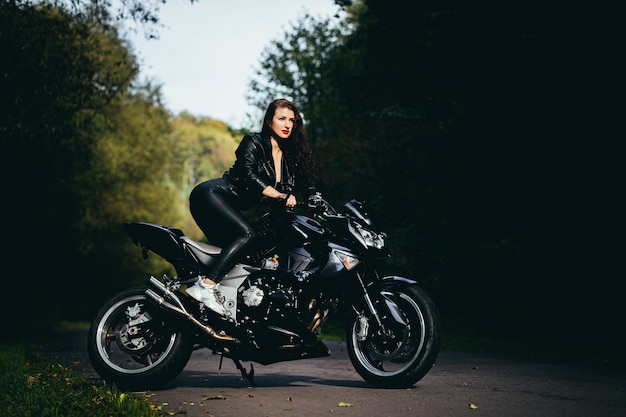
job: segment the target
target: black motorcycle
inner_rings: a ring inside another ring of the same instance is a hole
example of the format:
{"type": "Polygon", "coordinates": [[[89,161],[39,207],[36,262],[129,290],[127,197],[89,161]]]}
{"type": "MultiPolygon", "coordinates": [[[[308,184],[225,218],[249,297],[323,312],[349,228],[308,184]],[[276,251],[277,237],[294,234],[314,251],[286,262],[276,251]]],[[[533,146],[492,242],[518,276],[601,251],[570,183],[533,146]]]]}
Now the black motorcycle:
{"type": "Polygon", "coordinates": [[[375,265],[389,257],[386,234],[376,231],[368,208],[362,201],[350,200],[339,213],[318,194],[306,203],[298,205],[307,215],[283,207],[270,210],[255,223],[259,235],[254,248],[220,281],[219,294],[227,313],[223,317],[186,294],[185,289],[203,275],[220,251],[219,247],[192,240],[177,228],[139,222],[127,222],[122,225],[135,244],[141,247],[144,259],[150,250],[174,265],[178,277],[149,278],[149,286],[128,289],[110,298],[95,316],[88,334],[87,347],[92,366],[106,382],[131,391],[155,389],[172,381],[184,369],[194,349],[206,348],[233,361],[243,377],[254,386],[254,367],[247,371],[239,361],[249,361],[265,365],[283,361],[329,356],[329,349],[318,337],[325,322],[332,316],[347,320],[346,342],[351,363],[363,379],[375,387],[388,388],[408,388],[426,375],[434,363],[440,350],[440,320],[435,306],[425,291],[413,279],[397,276],[379,276],[375,265]]]}

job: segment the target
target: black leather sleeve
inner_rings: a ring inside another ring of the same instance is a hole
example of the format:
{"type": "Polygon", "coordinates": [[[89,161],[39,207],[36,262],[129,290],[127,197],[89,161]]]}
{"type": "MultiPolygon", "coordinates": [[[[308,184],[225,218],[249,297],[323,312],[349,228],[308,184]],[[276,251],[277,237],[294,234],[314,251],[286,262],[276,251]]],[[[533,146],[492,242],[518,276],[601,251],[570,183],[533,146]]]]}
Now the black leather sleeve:
{"type": "Polygon", "coordinates": [[[266,171],[264,165],[267,164],[268,157],[259,136],[245,135],[236,151],[236,160],[234,168],[237,177],[237,181],[244,186],[246,190],[251,191],[260,195],[267,186],[272,185],[272,180],[270,175],[266,171]]]}

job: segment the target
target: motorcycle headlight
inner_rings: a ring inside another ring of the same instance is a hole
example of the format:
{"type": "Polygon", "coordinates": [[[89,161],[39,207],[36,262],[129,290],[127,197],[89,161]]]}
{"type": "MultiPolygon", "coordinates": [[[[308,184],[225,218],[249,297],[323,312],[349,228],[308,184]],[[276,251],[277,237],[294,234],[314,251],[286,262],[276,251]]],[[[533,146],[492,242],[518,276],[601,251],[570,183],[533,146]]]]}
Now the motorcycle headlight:
{"type": "Polygon", "coordinates": [[[386,241],[386,234],[384,233],[378,234],[371,231],[362,227],[357,227],[357,230],[361,236],[368,247],[372,247],[377,249],[381,249],[385,247],[386,241]]]}

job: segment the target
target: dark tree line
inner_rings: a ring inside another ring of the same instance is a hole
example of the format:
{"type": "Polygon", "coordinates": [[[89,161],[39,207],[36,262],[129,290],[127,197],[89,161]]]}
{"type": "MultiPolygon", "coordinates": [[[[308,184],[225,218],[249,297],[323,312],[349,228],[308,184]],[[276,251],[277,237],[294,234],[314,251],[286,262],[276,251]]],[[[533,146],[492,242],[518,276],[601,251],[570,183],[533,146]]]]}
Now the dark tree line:
{"type": "MultiPolygon", "coordinates": [[[[458,332],[524,339],[536,336],[559,339],[569,344],[592,345],[597,343],[589,334],[601,330],[614,336],[621,317],[615,291],[618,285],[615,243],[611,238],[612,198],[617,178],[610,145],[617,132],[615,122],[618,99],[614,91],[619,77],[617,51],[619,41],[615,10],[567,2],[448,2],[389,0],[365,0],[352,6],[354,31],[329,45],[314,63],[309,50],[321,45],[314,36],[307,48],[302,48],[302,36],[276,41],[261,60],[259,75],[295,89],[292,96],[302,106],[319,163],[323,189],[338,202],[357,196],[376,206],[395,246],[395,267],[421,279],[433,294],[444,315],[446,325],[458,332]],[[306,74],[313,66],[319,70],[300,79],[270,65],[285,54],[306,74]]],[[[266,100],[273,92],[272,86],[253,82],[250,87],[266,100]]],[[[307,32],[334,35],[322,29],[327,21],[307,32]]]]}
{"type": "Polygon", "coordinates": [[[389,225],[410,233],[404,242],[410,266],[426,266],[441,304],[457,325],[478,332],[486,328],[496,334],[510,336],[536,335],[559,336],[586,344],[582,330],[617,322],[606,289],[615,279],[606,273],[603,256],[597,257],[598,234],[592,233],[601,217],[602,194],[596,192],[612,179],[598,174],[605,167],[596,159],[602,151],[604,108],[613,103],[605,73],[613,60],[608,44],[613,44],[610,12],[562,2],[507,5],[495,2],[467,5],[421,2],[415,15],[397,13],[388,1],[366,1],[370,14],[363,38],[352,41],[365,50],[364,65],[370,69],[358,85],[373,89],[348,100],[365,129],[356,128],[355,138],[371,143],[371,160],[385,159],[381,165],[361,164],[376,167],[374,174],[384,177],[373,193],[384,191],[383,210],[399,221],[389,225]]]}

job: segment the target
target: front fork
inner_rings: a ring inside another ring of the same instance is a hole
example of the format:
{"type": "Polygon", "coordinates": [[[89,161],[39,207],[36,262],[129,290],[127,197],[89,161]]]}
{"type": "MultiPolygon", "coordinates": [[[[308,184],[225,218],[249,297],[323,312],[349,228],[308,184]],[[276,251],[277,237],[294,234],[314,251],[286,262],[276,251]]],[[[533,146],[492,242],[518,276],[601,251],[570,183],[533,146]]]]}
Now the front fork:
{"type": "MultiPolygon", "coordinates": [[[[366,307],[377,326],[379,335],[389,334],[392,330],[384,324],[390,316],[393,320],[390,324],[404,328],[407,324],[396,303],[391,293],[386,293],[377,288],[373,285],[366,285],[360,273],[356,270],[356,276],[362,291],[366,307]],[[376,307],[373,300],[373,296],[378,298],[378,310],[376,307]],[[377,294],[371,294],[368,290],[368,286],[370,290],[374,288],[377,294]]],[[[361,312],[356,311],[359,324],[357,335],[358,342],[361,342],[367,339],[369,333],[370,323],[370,319],[361,312]]]]}

